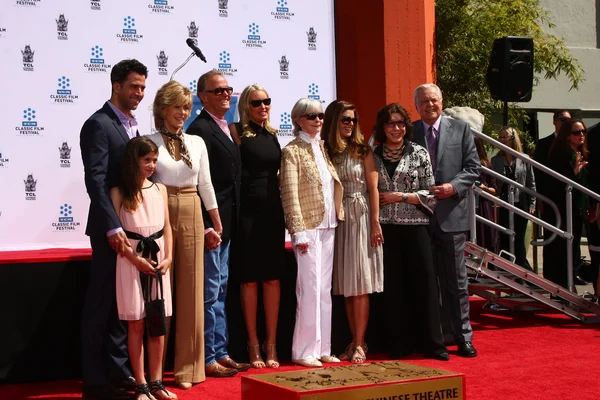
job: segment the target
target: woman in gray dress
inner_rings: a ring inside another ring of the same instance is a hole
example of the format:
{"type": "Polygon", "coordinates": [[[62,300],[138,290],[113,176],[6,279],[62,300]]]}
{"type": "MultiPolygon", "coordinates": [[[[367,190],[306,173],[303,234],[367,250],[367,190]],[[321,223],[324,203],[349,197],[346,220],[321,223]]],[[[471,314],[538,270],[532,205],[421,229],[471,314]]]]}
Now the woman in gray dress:
{"type": "Polygon", "coordinates": [[[373,153],[365,141],[358,124],[358,114],[354,105],[348,102],[336,100],[327,107],[321,136],[344,188],[343,204],[346,211],[345,221],[340,221],[336,230],[336,235],[334,255],[333,294],[344,295],[347,315],[353,340],[341,357],[355,363],[363,363],[366,359],[366,345],[364,340],[369,314],[369,299],[368,294],[383,291],[383,255],[381,246],[383,238],[379,221],[379,208],[378,173],[373,153]]]}

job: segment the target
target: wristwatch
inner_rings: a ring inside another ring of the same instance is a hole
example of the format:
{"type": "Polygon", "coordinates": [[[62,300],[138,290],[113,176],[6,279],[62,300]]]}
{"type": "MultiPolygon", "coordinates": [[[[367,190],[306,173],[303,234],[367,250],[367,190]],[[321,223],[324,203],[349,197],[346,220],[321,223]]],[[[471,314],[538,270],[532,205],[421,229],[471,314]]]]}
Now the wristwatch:
{"type": "Polygon", "coordinates": [[[407,202],[408,198],[408,193],[404,192],[402,194],[402,198],[403,202],[407,202]]]}

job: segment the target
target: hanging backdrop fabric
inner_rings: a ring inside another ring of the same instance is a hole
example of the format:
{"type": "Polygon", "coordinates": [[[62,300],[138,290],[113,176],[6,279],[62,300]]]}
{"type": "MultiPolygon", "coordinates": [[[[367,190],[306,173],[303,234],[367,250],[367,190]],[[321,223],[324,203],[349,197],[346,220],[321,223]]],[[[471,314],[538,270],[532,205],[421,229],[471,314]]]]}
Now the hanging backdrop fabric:
{"type": "MultiPolygon", "coordinates": [[[[335,69],[333,0],[77,0],[0,0],[0,91],[3,97],[0,122],[0,251],[31,250],[50,248],[89,248],[89,239],[84,235],[89,203],[84,183],[79,141],[80,129],[85,120],[110,98],[110,73],[112,66],[124,58],[136,58],[149,68],[145,97],[136,111],[140,134],[145,135],[153,132],[151,108],[157,89],[170,79],[172,73],[193,52],[185,43],[188,38],[195,39],[207,60],[206,65],[196,56],[175,75],[175,79],[195,92],[198,76],[213,68],[220,70],[234,89],[231,112],[226,117],[231,122],[237,119],[237,98],[245,86],[255,83],[265,87],[273,101],[271,108],[271,123],[278,129],[281,146],[292,139],[291,108],[300,97],[319,99],[324,107],[335,98],[335,69]]],[[[202,108],[194,94],[194,109],[186,127],[202,108]]]]}

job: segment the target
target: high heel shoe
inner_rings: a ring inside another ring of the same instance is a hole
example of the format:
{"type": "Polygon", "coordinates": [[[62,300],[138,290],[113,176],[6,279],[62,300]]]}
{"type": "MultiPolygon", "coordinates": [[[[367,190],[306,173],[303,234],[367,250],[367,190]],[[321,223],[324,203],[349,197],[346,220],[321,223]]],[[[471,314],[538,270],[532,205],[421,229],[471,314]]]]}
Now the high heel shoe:
{"type": "Polygon", "coordinates": [[[265,341],[263,344],[262,348],[266,355],[266,366],[270,368],[279,368],[280,364],[279,364],[277,355],[276,344],[272,344],[265,341]]]}
{"type": "Polygon", "coordinates": [[[364,349],[360,346],[356,346],[354,350],[354,354],[352,356],[350,360],[351,363],[356,364],[364,363],[366,360],[366,355],[364,349]]]}
{"type": "Polygon", "coordinates": [[[351,357],[352,358],[354,350],[354,343],[350,343],[346,348],[339,358],[342,361],[350,361],[351,357]]]}
{"type": "Polygon", "coordinates": [[[261,356],[260,349],[260,345],[258,344],[252,344],[248,343],[247,345],[247,349],[249,357],[249,361],[252,367],[252,368],[256,368],[258,369],[263,368],[265,367],[265,363],[262,358],[261,356]]]}

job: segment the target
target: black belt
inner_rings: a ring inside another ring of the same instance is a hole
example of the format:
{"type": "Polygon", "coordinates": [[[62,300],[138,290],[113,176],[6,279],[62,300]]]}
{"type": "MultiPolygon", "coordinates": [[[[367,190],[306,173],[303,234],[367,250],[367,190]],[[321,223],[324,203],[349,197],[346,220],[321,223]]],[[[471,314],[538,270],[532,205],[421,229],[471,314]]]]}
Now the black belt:
{"type": "Polygon", "coordinates": [[[150,256],[151,259],[158,264],[158,255],[160,248],[156,240],[163,236],[163,228],[161,230],[147,237],[145,237],[137,233],[125,230],[124,231],[128,239],[140,240],[139,241],[136,248],[136,253],[142,253],[142,257],[147,259],[150,256]]]}

